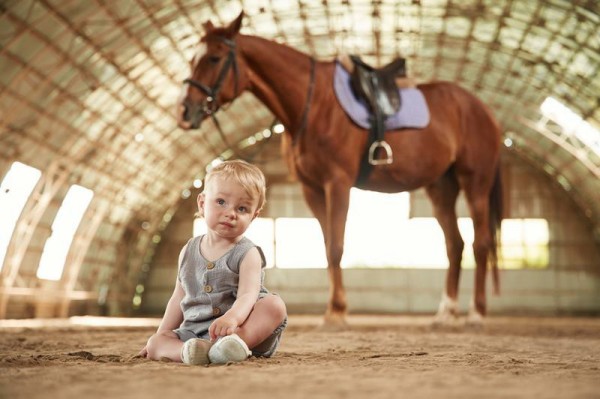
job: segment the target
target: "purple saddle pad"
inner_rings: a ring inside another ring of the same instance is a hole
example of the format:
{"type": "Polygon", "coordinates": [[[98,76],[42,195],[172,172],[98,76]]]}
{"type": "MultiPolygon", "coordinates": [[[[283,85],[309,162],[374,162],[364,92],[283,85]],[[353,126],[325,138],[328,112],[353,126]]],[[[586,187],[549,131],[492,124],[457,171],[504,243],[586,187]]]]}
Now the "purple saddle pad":
{"type": "MultiPolygon", "coordinates": [[[[399,88],[401,99],[401,107],[399,111],[385,120],[385,131],[403,128],[424,128],[429,124],[430,116],[426,101],[421,91],[416,88],[399,88]]],[[[356,98],[353,93],[350,82],[350,75],[339,62],[336,62],[334,81],[334,89],[337,97],[342,107],[351,119],[358,125],[365,129],[370,129],[369,116],[369,112],[365,102],[356,98]]]]}

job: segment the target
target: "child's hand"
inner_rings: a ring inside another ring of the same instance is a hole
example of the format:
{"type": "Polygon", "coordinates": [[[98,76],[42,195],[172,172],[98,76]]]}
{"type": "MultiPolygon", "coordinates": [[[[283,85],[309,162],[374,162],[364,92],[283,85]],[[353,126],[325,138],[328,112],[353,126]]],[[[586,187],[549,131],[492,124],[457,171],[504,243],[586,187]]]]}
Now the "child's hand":
{"type": "Polygon", "coordinates": [[[237,321],[225,314],[213,321],[209,328],[209,332],[210,338],[213,341],[220,337],[230,335],[234,333],[238,326],[237,321]]]}

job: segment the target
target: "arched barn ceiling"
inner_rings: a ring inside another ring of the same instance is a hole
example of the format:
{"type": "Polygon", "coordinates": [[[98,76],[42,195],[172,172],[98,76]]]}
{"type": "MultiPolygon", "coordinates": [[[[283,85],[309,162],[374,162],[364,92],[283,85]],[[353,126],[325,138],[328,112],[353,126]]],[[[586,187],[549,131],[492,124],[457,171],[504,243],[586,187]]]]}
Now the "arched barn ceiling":
{"type": "MultiPolygon", "coordinates": [[[[541,105],[549,96],[563,103],[595,129],[600,129],[600,2],[555,0],[270,0],[2,0],[0,4],[0,170],[3,175],[12,161],[20,161],[42,169],[46,192],[51,194],[73,182],[95,189],[96,215],[124,229],[134,221],[147,221],[156,229],[194,179],[203,176],[204,167],[228,148],[210,121],[196,131],[183,131],[176,126],[174,106],[205,21],[210,19],[217,25],[229,22],[243,10],[247,13],[242,32],[279,40],[325,61],[345,52],[359,54],[368,62],[380,66],[401,55],[407,58],[409,74],[419,82],[438,79],[455,81],[474,92],[496,112],[510,148],[560,183],[600,232],[600,132],[588,129],[586,136],[562,127],[541,112],[541,105]]],[[[220,120],[228,142],[237,143],[271,125],[273,118],[269,111],[248,93],[231,106],[220,120]]]]}

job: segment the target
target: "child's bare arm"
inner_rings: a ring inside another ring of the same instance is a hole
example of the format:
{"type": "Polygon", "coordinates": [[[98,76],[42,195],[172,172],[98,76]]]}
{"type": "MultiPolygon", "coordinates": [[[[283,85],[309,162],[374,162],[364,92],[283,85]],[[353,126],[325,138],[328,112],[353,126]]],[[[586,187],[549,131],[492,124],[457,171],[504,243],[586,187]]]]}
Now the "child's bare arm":
{"type": "Polygon", "coordinates": [[[220,336],[230,335],[235,332],[236,328],[243,324],[252,310],[257,300],[261,284],[262,258],[257,248],[252,248],[245,256],[240,265],[240,273],[237,294],[237,298],[231,309],[222,316],[214,321],[209,328],[209,333],[212,340],[220,336]]]}

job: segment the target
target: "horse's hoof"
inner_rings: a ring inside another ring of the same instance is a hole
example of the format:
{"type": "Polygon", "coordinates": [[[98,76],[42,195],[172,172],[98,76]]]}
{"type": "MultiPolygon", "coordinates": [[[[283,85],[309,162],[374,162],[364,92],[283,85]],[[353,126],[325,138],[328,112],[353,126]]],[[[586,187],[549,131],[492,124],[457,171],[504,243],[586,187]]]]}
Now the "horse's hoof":
{"type": "Polygon", "coordinates": [[[459,319],[455,314],[449,313],[437,313],[434,317],[431,323],[431,327],[434,328],[457,327],[459,323],[459,319]]]}
{"type": "Polygon", "coordinates": [[[320,330],[334,332],[339,331],[343,331],[348,329],[348,325],[345,314],[331,313],[327,313],[324,317],[319,327],[320,330]]]}
{"type": "Polygon", "coordinates": [[[476,329],[482,329],[484,326],[484,319],[483,315],[476,311],[473,311],[473,310],[468,313],[465,324],[467,328],[476,329]]]}
{"type": "Polygon", "coordinates": [[[480,312],[475,304],[475,300],[476,299],[472,298],[469,308],[468,314],[466,320],[466,326],[473,329],[482,329],[484,325],[484,318],[483,313],[480,312]]]}
{"type": "Polygon", "coordinates": [[[458,303],[456,299],[452,299],[444,293],[442,296],[442,299],[439,305],[438,310],[431,324],[431,326],[435,328],[440,327],[453,327],[457,326],[458,322],[458,303]]]}

